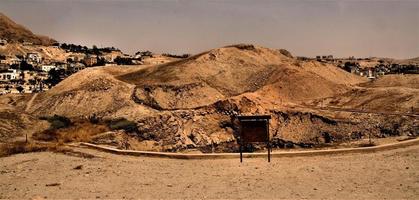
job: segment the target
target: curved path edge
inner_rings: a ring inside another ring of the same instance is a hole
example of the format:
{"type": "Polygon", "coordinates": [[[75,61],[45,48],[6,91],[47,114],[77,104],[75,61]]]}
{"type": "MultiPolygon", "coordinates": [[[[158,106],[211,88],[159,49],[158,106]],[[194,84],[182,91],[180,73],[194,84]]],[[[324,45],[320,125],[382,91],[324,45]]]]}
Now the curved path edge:
{"type": "MultiPolygon", "coordinates": [[[[419,144],[419,138],[388,144],[370,147],[348,148],[338,149],[316,150],[303,151],[283,152],[275,152],[271,153],[271,158],[284,157],[295,157],[308,156],[331,155],[337,155],[353,153],[371,153],[385,150],[389,150],[401,148],[419,144]]],[[[105,152],[123,155],[139,156],[152,157],[175,158],[176,159],[216,159],[237,158],[241,157],[239,153],[226,153],[190,154],[178,153],[156,152],[145,151],[127,150],[122,150],[114,148],[97,145],[89,143],[80,143],[80,145],[105,152]]],[[[267,157],[267,153],[243,153],[243,158],[267,157]]]]}

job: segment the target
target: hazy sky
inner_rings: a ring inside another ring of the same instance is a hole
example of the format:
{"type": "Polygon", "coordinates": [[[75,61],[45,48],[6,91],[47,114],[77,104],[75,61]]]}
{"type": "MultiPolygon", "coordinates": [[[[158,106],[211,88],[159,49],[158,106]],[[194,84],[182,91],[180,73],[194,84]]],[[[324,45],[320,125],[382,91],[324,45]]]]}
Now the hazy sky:
{"type": "Polygon", "coordinates": [[[308,56],[331,54],[338,56],[355,56],[359,57],[378,56],[400,58],[419,57],[419,0],[377,1],[351,1],[347,0],[321,1],[299,1],[295,0],[283,1],[256,0],[252,1],[238,0],[189,0],[151,0],[147,1],[107,0],[0,0],[0,11],[7,15],[17,22],[37,33],[49,36],[63,42],[87,45],[114,46],[128,53],[133,53],[139,50],[148,50],[161,53],[194,53],[235,43],[251,43],[273,48],[285,48],[295,55],[308,56]]]}

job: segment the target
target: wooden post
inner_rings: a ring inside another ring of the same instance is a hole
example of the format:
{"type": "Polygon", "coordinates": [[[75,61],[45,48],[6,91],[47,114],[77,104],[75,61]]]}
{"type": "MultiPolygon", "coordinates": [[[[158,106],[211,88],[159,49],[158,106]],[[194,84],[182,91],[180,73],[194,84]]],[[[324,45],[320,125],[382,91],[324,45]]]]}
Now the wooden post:
{"type": "Polygon", "coordinates": [[[269,120],[265,120],[266,124],[267,136],[268,142],[267,140],[268,154],[268,162],[270,162],[271,149],[270,145],[270,141],[269,126],[269,120]]]}
{"type": "Polygon", "coordinates": [[[242,127],[240,127],[240,134],[239,138],[240,150],[240,161],[242,164],[243,156],[242,158],[242,154],[243,148],[242,150],[243,143],[242,132],[242,130],[243,132],[242,127]]]}
{"type": "Polygon", "coordinates": [[[242,157],[242,144],[240,141],[240,162],[242,163],[243,158],[242,157]]]}

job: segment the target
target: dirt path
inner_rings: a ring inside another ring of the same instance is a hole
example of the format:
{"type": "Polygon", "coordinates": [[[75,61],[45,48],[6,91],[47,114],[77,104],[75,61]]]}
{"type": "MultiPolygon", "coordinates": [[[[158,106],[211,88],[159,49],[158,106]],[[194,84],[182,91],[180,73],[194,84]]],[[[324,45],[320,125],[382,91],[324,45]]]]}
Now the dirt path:
{"type": "Polygon", "coordinates": [[[419,146],[412,146],[407,148],[370,154],[353,154],[338,156],[295,158],[274,158],[270,164],[263,158],[244,159],[244,163],[240,164],[238,159],[202,160],[184,160],[157,158],[147,158],[115,155],[87,149],[82,151],[94,154],[99,158],[87,159],[52,153],[40,153],[22,154],[4,158],[0,158],[0,198],[68,198],[211,198],[277,198],[310,199],[317,198],[340,199],[419,199],[419,146]],[[72,169],[79,165],[83,165],[82,169],[72,169]]]}
{"type": "Polygon", "coordinates": [[[28,102],[26,106],[25,111],[26,113],[32,106],[32,105],[38,94],[39,93],[35,93],[32,97],[28,102]]]}

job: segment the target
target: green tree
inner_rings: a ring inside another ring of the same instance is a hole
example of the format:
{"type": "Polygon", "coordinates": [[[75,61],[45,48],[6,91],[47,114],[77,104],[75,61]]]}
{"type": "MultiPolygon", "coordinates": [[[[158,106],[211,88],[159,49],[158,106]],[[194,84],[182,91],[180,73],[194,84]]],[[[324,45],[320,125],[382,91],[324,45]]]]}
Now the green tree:
{"type": "Polygon", "coordinates": [[[24,88],[20,85],[15,88],[17,89],[19,93],[22,93],[24,90],[24,88]]]}
{"type": "Polygon", "coordinates": [[[57,70],[55,69],[51,69],[48,73],[48,78],[45,82],[51,85],[51,86],[55,86],[57,84],[62,80],[61,75],[65,73],[64,72],[62,69],[57,70]]]}

